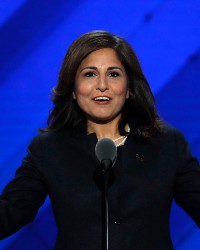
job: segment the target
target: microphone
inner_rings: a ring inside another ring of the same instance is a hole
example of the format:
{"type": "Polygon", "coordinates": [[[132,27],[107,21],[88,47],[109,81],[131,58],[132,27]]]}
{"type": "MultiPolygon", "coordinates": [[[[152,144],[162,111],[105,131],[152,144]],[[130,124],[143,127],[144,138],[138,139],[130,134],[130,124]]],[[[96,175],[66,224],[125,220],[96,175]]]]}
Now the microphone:
{"type": "Polygon", "coordinates": [[[117,148],[115,144],[111,139],[107,138],[103,138],[98,141],[95,147],[95,152],[96,156],[99,161],[103,171],[102,170],[103,176],[103,180],[102,201],[102,237],[103,249],[108,250],[109,232],[108,228],[109,224],[108,219],[109,218],[108,213],[108,188],[109,176],[110,172],[108,170],[113,166],[117,156],[117,148]]]}
{"type": "Polygon", "coordinates": [[[116,160],[117,156],[117,148],[115,144],[112,139],[106,138],[102,138],[104,139],[100,139],[97,143],[95,149],[96,156],[100,163],[103,168],[103,171],[105,171],[112,167],[114,164],[116,160]]]}

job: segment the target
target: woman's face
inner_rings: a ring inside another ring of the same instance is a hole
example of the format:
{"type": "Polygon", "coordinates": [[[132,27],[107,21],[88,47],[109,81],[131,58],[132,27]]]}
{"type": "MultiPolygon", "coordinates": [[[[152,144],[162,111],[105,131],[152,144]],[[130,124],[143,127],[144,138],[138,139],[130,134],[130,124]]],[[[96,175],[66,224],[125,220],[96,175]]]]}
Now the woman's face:
{"type": "Polygon", "coordinates": [[[127,76],[124,68],[117,56],[116,52],[110,48],[105,48],[97,50],[91,53],[82,61],[77,70],[75,81],[75,87],[73,95],[81,109],[85,112],[87,119],[94,122],[106,122],[111,121],[115,119],[119,119],[121,115],[121,110],[124,104],[126,99],[129,95],[127,80],[127,76]]]}

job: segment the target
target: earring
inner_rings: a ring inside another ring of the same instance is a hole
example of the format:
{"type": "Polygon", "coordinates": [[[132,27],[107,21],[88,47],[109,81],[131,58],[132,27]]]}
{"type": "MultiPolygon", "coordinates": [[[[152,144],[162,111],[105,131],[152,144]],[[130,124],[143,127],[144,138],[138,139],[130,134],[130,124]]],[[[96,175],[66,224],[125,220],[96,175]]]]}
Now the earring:
{"type": "Polygon", "coordinates": [[[130,98],[129,97],[129,90],[128,90],[126,95],[126,99],[130,98]]]}
{"type": "Polygon", "coordinates": [[[76,97],[75,94],[76,93],[72,92],[72,97],[75,101],[76,97]]]}

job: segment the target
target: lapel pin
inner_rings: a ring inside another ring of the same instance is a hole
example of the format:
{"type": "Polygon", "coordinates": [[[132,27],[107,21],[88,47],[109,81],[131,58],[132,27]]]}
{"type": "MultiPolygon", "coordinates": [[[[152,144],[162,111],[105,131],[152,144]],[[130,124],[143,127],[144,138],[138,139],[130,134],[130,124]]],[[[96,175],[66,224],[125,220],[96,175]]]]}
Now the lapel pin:
{"type": "Polygon", "coordinates": [[[136,155],[135,156],[137,161],[143,162],[144,160],[144,156],[141,154],[136,153],[136,155]]]}

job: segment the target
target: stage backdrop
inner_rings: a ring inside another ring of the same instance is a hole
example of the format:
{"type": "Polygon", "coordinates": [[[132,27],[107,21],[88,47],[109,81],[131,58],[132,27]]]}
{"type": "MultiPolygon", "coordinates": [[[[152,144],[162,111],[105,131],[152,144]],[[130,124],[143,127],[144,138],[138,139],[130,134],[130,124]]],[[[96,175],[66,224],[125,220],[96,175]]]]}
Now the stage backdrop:
{"type": "MultiPolygon", "coordinates": [[[[50,0],[46,1],[36,0],[1,0],[0,5],[0,128],[1,133],[0,140],[0,191],[13,176],[16,168],[20,165],[22,157],[26,154],[25,150],[31,139],[37,132],[37,128],[45,126],[48,113],[51,106],[49,98],[51,89],[56,83],[59,68],[66,50],[70,43],[80,35],[88,31],[100,29],[110,31],[123,37],[129,41],[138,55],[148,80],[153,90],[160,115],[165,120],[182,131],[191,145],[192,152],[200,159],[200,99],[200,0],[194,0],[128,0],[103,0],[99,1],[89,0],[76,1],[72,0],[50,0]]],[[[40,210],[34,222],[28,225],[12,236],[0,242],[0,249],[7,250],[15,249],[26,250],[46,250],[53,249],[56,235],[56,229],[48,198],[44,205],[40,210]]],[[[174,203],[171,218],[171,232],[174,245],[176,250],[195,250],[200,249],[200,233],[191,219],[179,208],[174,203]]]]}

